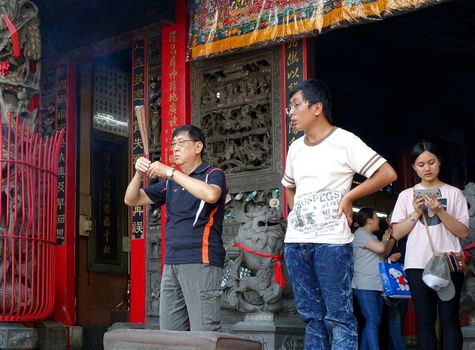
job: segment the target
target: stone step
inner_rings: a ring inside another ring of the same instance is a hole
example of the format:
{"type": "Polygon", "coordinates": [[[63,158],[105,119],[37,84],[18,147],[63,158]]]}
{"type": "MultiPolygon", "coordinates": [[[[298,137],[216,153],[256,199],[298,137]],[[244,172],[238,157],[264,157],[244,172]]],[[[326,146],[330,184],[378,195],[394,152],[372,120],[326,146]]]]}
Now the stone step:
{"type": "Polygon", "coordinates": [[[145,330],[135,329],[116,329],[105,333],[104,338],[104,350],[132,350],[136,349],[145,350],[262,350],[262,344],[256,341],[242,338],[230,334],[218,332],[193,332],[145,330]]]}
{"type": "Polygon", "coordinates": [[[28,328],[21,324],[15,323],[5,323],[1,322],[0,325],[0,349],[31,349],[37,347],[38,339],[38,334],[36,328],[28,328]]]}

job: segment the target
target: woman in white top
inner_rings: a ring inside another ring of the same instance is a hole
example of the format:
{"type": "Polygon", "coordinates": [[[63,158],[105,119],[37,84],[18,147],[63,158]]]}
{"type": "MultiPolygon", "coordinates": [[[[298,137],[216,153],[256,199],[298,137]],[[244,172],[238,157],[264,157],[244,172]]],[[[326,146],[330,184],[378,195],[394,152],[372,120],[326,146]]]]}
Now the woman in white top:
{"type": "Polygon", "coordinates": [[[383,260],[384,255],[387,245],[388,237],[383,237],[382,242],[373,234],[379,229],[380,219],[378,218],[375,210],[371,208],[361,208],[356,215],[356,221],[359,227],[354,233],[353,248],[354,272],[352,283],[352,287],[361,309],[365,322],[361,337],[360,346],[360,350],[379,350],[378,331],[381,321],[383,306],[383,299],[381,294],[383,290],[378,264],[383,260]]]}
{"type": "Polygon", "coordinates": [[[426,222],[433,245],[436,253],[461,251],[460,238],[466,238],[468,234],[468,225],[469,217],[466,199],[458,188],[448,185],[439,179],[439,174],[441,163],[441,157],[434,143],[426,141],[421,141],[414,146],[411,153],[411,164],[421,181],[412,188],[407,189],[400,193],[392,217],[394,239],[399,239],[409,234],[406,248],[405,267],[415,308],[418,324],[418,348],[428,350],[437,349],[437,340],[435,330],[435,324],[438,312],[442,328],[442,349],[447,350],[462,350],[463,339],[459,322],[460,293],[462,288],[464,276],[462,273],[451,273],[451,279],[455,289],[455,294],[452,299],[444,301],[436,292],[425,284],[422,279],[423,270],[433,254],[424,222],[426,222]],[[434,189],[437,195],[416,195],[422,189],[434,189]]]}

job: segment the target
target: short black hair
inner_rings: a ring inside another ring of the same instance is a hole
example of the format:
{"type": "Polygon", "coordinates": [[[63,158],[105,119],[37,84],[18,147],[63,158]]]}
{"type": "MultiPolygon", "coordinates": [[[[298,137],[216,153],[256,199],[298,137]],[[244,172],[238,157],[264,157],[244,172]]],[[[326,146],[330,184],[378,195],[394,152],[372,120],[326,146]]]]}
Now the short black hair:
{"type": "Polygon", "coordinates": [[[413,146],[413,147],[410,154],[410,161],[412,165],[414,165],[416,160],[423,152],[427,151],[433,154],[437,157],[439,161],[442,161],[441,154],[437,146],[434,142],[426,140],[422,140],[413,146]]]}
{"type": "Polygon", "coordinates": [[[331,123],[333,122],[332,111],[332,100],[330,91],[327,85],[323,81],[316,79],[311,79],[300,82],[289,94],[289,99],[294,95],[300,91],[302,93],[303,99],[307,101],[312,105],[313,105],[319,102],[323,105],[323,112],[328,121],[331,123]]]}
{"type": "Polygon", "coordinates": [[[172,139],[181,134],[182,134],[186,133],[191,140],[198,141],[202,143],[203,145],[202,152],[201,150],[201,155],[205,155],[204,154],[206,143],[205,144],[206,138],[204,132],[198,127],[197,126],[186,124],[188,125],[183,125],[175,129],[172,134],[172,139]]]}
{"type": "Polygon", "coordinates": [[[356,215],[356,221],[360,228],[366,225],[368,220],[369,219],[373,218],[374,214],[375,214],[376,210],[373,208],[364,207],[359,210],[356,215]]]}

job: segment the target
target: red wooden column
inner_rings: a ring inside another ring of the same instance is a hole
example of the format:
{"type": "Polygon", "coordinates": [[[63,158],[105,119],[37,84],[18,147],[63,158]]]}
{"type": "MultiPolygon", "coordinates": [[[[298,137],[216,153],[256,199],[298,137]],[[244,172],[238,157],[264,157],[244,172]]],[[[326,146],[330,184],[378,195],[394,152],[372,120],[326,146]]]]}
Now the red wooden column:
{"type": "MultiPolygon", "coordinates": [[[[162,148],[162,163],[171,164],[171,151],[170,146],[172,134],[176,127],[191,122],[190,97],[190,65],[186,60],[186,51],[189,17],[186,0],[178,0],[176,3],[176,22],[172,24],[164,24],[162,27],[162,136],[161,144],[162,148]]],[[[162,270],[165,255],[164,244],[166,238],[165,225],[165,211],[162,209],[162,244],[161,257],[162,270]]]]}
{"type": "Polygon", "coordinates": [[[75,293],[75,249],[76,243],[75,239],[76,219],[76,137],[76,88],[75,65],[71,63],[59,65],[57,69],[56,94],[56,124],[58,130],[65,129],[65,135],[60,153],[58,176],[58,207],[55,282],[55,298],[54,319],[66,325],[72,325],[76,324],[75,293]]]}
{"type": "MultiPolygon", "coordinates": [[[[289,92],[293,90],[300,82],[307,79],[307,73],[308,69],[307,64],[307,41],[304,37],[303,39],[295,40],[281,44],[282,59],[281,63],[282,85],[282,100],[281,98],[283,134],[282,137],[283,142],[282,145],[283,162],[284,166],[283,173],[285,170],[285,164],[288,147],[297,138],[303,135],[303,132],[298,132],[291,127],[290,118],[286,113],[286,108],[289,103],[289,92]]],[[[284,197],[284,216],[287,217],[287,202],[284,197]]]]}
{"type": "MultiPolygon", "coordinates": [[[[171,164],[170,153],[171,134],[176,127],[190,122],[190,65],[186,61],[186,48],[188,28],[188,12],[186,0],[177,0],[176,5],[176,23],[162,25],[162,141],[162,161],[167,164],[171,164]]],[[[143,227],[137,227],[132,227],[131,262],[131,305],[130,322],[145,323],[146,283],[146,253],[145,236],[146,222],[145,211],[136,215],[141,214],[143,219],[143,227]]],[[[134,106],[138,104],[142,92],[143,105],[147,105],[147,83],[148,79],[147,64],[146,40],[144,40],[144,51],[143,58],[144,68],[142,77],[144,87],[142,91],[138,89],[140,72],[137,70],[140,62],[136,61],[135,57],[140,57],[137,50],[141,48],[134,45],[134,106]]],[[[162,211],[162,243],[165,241],[165,212],[162,211]]],[[[140,141],[136,144],[134,135],[133,148],[141,148],[140,141]]],[[[164,245],[162,244],[162,266],[163,268],[164,245]]]]}
{"type": "MultiPolygon", "coordinates": [[[[131,237],[130,276],[131,283],[130,288],[130,321],[145,324],[146,294],[146,228],[147,219],[145,206],[130,207],[131,227],[130,226],[131,237]]],[[[135,106],[148,106],[148,59],[148,41],[144,38],[136,41],[132,44],[132,88],[133,104],[131,114],[131,145],[130,150],[132,159],[130,173],[132,177],[135,172],[135,163],[138,158],[144,155],[143,145],[135,113],[135,106]]],[[[148,108],[144,108],[145,117],[147,126],[148,108]]],[[[146,178],[144,178],[143,185],[146,186],[146,178]]]]}

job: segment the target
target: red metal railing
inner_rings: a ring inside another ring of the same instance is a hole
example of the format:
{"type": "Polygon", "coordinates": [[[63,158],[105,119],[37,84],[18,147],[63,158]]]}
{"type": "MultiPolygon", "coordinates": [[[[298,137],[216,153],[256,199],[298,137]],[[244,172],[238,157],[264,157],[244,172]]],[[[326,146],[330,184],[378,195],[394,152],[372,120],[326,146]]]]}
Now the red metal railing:
{"type": "Polygon", "coordinates": [[[9,115],[8,120],[2,123],[0,129],[0,144],[2,148],[0,163],[0,181],[1,185],[0,204],[0,321],[29,321],[45,319],[51,314],[54,304],[54,273],[57,217],[58,171],[58,158],[63,135],[63,130],[43,140],[37,133],[32,133],[23,121],[20,125],[20,117],[17,113],[16,118],[9,115]]]}

